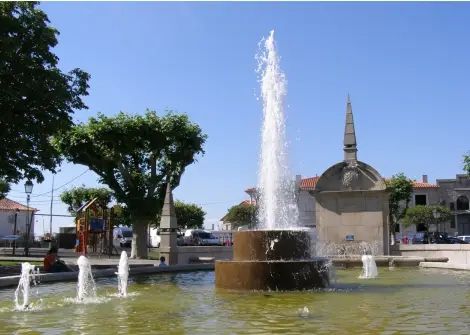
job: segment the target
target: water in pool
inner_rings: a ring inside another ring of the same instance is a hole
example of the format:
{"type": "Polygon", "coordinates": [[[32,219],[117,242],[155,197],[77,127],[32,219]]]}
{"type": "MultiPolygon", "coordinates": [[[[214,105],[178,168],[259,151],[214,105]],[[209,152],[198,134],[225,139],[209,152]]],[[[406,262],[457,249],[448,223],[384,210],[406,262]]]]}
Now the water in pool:
{"type": "Polygon", "coordinates": [[[36,288],[31,288],[31,299],[35,307],[28,311],[14,311],[14,288],[0,290],[0,334],[447,334],[470,334],[470,273],[433,269],[399,268],[393,269],[381,268],[377,279],[360,279],[361,269],[336,270],[336,283],[329,289],[305,292],[235,292],[214,289],[214,272],[198,272],[134,277],[129,280],[128,295],[125,299],[117,294],[117,278],[97,280],[97,300],[84,304],[75,302],[76,283],[41,284],[36,288]]]}

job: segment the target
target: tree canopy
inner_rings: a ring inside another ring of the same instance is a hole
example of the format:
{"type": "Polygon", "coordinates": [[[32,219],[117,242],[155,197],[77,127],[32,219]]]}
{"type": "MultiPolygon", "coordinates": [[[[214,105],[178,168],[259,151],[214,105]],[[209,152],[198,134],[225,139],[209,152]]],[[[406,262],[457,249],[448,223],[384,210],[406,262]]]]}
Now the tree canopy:
{"type": "Polygon", "coordinates": [[[227,214],[224,219],[224,222],[230,222],[232,225],[232,229],[242,226],[247,225],[251,228],[256,226],[257,218],[257,206],[250,204],[243,203],[238,205],[233,206],[229,209],[227,214]]]}
{"type": "Polygon", "coordinates": [[[170,113],[160,117],[153,111],[148,111],[143,115],[127,115],[123,113],[110,117],[100,114],[95,118],[90,118],[88,123],[75,125],[69,130],[54,138],[55,147],[71,162],[86,165],[100,177],[100,181],[112,190],[118,203],[124,204],[129,213],[134,230],[133,250],[137,257],[147,257],[147,226],[161,210],[164,198],[167,180],[169,180],[173,189],[177,186],[186,167],[195,161],[197,155],[204,153],[203,146],[206,136],[197,124],[191,122],[187,115],[170,113]]]}
{"type": "Polygon", "coordinates": [[[464,172],[465,170],[467,174],[470,175],[470,154],[466,154],[468,155],[464,155],[463,164],[464,162],[464,172]]]}
{"type": "MultiPolygon", "coordinates": [[[[175,208],[175,214],[177,219],[178,227],[182,229],[192,229],[203,228],[205,215],[206,214],[201,207],[195,204],[190,203],[186,203],[182,201],[176,200],[174,204],[175,208]]],[[[156,216],[155,225],[159,227],[160,221],[160,213],[156,216]]]]}
{"type": "Polygon", "coordinates": [[[409,206],[409,204],[413,190],[413,184],[411,180],[406,177],[403,173],[398,173],[388,180],[386,180],[387,189],[389,193],[389,221],[392,234],[394,233],[399,222],[404,217],[407,210],[409,206]]]}
{"type": "Polygon", "coordinates": [[[48,16],[37,7],[38,2],[0,2],[0,154],[0,177],[9,182],[18,182],[21,178],[34,179],[41,183],[44,179],[41,170],[53,170],[60,161],[60,156],[49,141],[51,136],[72,126],[72,111],[87,108],[81,98],[87,95],[89,75],[77,67],[68,73],[63,73],[58,66],[59,58],[51,51],[57,44],[58,31],[49,25],[48,16]]]}
{"type": "Polygon", "coordinates": [[[435,224],[437,225],[444,222],[449,221],[452,215],[449,209],[446,207],[438,205],[425,205],[427,206],[418,205],[407,210],[404,218],[404,222],[407,226],[412,225],[420,226],[424,227],[426,231],[430,231],[429,230],[430,225],[435,224]]]}
{"type": "Polygon", "coordinates": [[[112,191],[106,188],[89,188],[83,186],[79,187],[75,187],[69,190],[64,191],[60,196],[62,202],[68,205],[68,210],[72,215],[76,215],[78,209],[86,203],[94,198],[98,198],[98,202],[102,207],[106,207],[111,202],[112,198],[112,191]]]}
{"type": "Polygon", "coordinates": [[[10,188],[9,183],[8,183],[5,181],[0,179],[0,200],[4,198],[8,193],[10,190],[10,188]]]}

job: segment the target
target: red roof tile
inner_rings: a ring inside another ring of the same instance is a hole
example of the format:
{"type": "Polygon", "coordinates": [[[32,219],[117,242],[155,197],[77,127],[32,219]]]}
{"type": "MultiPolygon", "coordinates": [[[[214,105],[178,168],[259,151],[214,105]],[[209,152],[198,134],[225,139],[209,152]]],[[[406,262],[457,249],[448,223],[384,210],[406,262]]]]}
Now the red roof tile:
{"type": "Polygon", "coordinates": [[[415,181],[413,181],[413,188],[419,189],[428,188],[438,188],[439,186],[435,184],[421,182],[415,181]]]}
{"type": "Polygon", "coordinates": [[[304,190],[314,190],[317,183],[320,177],[316,176],[315,177],[307,178],[301,180],[300,184],[300,188],[304,190]]]}
{"type": "MultiPolygon", "coordinates": [[[[318,181],[320,177],[318,176],[314,176],[316,177],[304,178],[306,179],[301,179],[300,184],[300,188],[303,190],[314,190],[317,182],[318,181]]],[[[256,188],[252,187],[245,190],[245,192],[249,194],[252,193],[256,192],[256,188]]]]}
{"type": "MultiPolygon", "coordinates": [[[[7,211],[19,209],[21,211],[27,211],[28,209],[28,207],[24,205],[10,199],[6,198],[0,200],[0,210],[9,210],[7,211]]],[[[30,207],[29,208],[30,210],[37,211],[37,209],[30,207]]]]}

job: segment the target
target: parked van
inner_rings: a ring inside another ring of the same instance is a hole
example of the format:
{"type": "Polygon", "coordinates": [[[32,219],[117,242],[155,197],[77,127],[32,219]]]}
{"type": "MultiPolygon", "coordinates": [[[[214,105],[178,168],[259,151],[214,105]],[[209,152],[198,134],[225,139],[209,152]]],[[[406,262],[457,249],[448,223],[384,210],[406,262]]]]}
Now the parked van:
{"type": "Polygon", "coordinates": [[[122,227],[118,227],[114,228],[113,233],[113,245],[117,246],[118,245],[121,247],[131,247],[133,234],[132,231],[133,230],[129,227],[123,226],[122,227]]]}
{"type": "Polygon", "coordinates": [[[184,245],[203,246],[203,245],[207,246],[214,245],[212,246],[221,245],[220,239],[209,232],[204,230],[198,229],[188,229],[185,233],[183,239],[184,245]]]}
{"type": "Polygon", "coordinates": [[[161,247],[160,246],[161,239],[160,234],[160,229],[158,228],[150,228],[149,233],[149,241],[150,247],[157,248],[161,247]]]}

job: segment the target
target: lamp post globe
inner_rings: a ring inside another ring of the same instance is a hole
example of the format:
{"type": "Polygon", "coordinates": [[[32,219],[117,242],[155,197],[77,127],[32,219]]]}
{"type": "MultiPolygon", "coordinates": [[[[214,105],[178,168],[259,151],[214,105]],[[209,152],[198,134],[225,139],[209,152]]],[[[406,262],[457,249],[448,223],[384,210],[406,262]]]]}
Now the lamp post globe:
{"type": "Polygon", "coordinates": [[[24,185],[25,189],[25,193],[28,195],[30,195],[32,193],[33,187],[33,183],[29,180],[27,181],[26,181],[24,185]]]}

